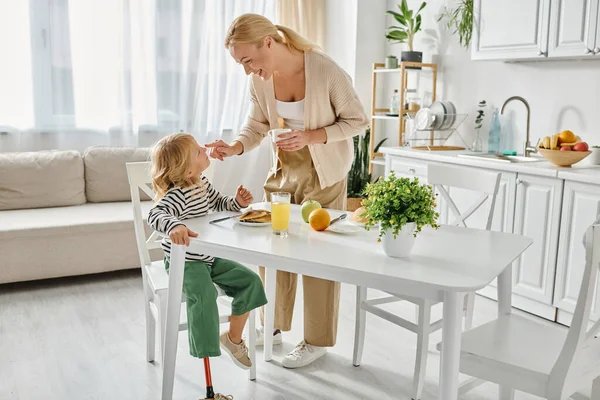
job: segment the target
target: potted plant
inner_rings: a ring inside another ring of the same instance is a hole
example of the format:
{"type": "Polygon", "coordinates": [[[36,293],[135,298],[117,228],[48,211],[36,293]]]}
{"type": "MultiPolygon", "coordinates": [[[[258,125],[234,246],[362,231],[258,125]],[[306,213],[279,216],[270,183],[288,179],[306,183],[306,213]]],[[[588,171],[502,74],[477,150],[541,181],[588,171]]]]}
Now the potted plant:
{"type": "MultiPolygon", "coordinates": [[[[370,158],[369,154],[370,134],[370,128],[367,128],[364,136],[356,136],[353,138],[354,142],[354,161],[348,174],[347,183],[347,211],[354,211],[360,207],[363,199],[363,194],[367,185],[371,180],[371,176],[369,172],[369,168],[370,158]]],[[[375,147],[374,152],[377,152],[379,148],[387,138],[383,138],[375,147]]]]}
{"type": "Polygon", "coordinates": [[[474,4],[473,0],[460,0],[456,8],[450,9],[446,7],[438,19],[438,23],[445,18],[448,29],[453,29],[453,34],[459,34],[459,41],[460,45],[467,49],[470,45],[474,21],[474,4]]]}
{"type": "MultiPolygon", "coordinates": [[[[422,52],[414,51],[413,45],[415,36],[421,29],[421,17],[420,12],[427,5],[424,1],[416,12],[416,13],[409,9],[406,0],[403,0],[398,6],[400,12],[388,10],[387,13],[392,15],[398,24],[394,26],[389,27],[386,37],[389,41],[397,43],[405,43],[408,45],[409,51],[403,51],[401,54],[401,61],[422,62],[422,52]]],[[[419,67],[413,67],[413,69],[422,69],[419,67]]]]}
{"type": "Polygon", "coordinates": [[[586,162],[590,165],[600,165],[600,145],[594,145],[589,148],[589,149],[592,153],[588,156],[588,162],[586,162]]]}
{"type": "Polygon", "coordinates": [[[393,170],[387,178],[381,178],[374,183],[368,184],[366,190],[367,198],[362,202],[365,209],[365,216],[368,217],[365,227],[367,230],[379,223],[379,239],[382,243],[385,254],[391,257],[407,257],[411,252],[415,239],[424,226],[430,226],[436,229],[440,227],[437,223],[439,215],[436,211],[436,195],[430,185],[420,184],[418,178],[397,178],[393,170]]]}

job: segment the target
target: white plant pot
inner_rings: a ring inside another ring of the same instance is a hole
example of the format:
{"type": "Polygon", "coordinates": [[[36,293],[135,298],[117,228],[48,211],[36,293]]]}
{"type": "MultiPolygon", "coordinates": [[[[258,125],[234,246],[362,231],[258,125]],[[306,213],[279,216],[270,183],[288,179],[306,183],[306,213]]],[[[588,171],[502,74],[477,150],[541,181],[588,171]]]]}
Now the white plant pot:
{"type": "Polygon", "coordinates": [[[416,226],[414,222],[411,222],[402,227],[395,239],[393,233],[390,229],[381,238],[385,255],[390,257],[401,258],[408,257],[410,254],[414,245],[415,240],[414,233],[416,226]]]}
{"type": "Polygon", "coordinates": [[[600,148],[590,148],[591,154],[583,160],[582,159],[582,164],[589,165],[594,165],[592,166],[600,165],[600,148]]]}

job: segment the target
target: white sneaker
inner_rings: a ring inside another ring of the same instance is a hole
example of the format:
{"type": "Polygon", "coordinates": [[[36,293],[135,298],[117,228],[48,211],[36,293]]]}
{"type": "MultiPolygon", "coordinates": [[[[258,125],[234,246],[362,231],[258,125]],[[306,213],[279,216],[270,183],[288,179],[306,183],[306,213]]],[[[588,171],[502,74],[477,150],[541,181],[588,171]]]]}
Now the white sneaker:
{"type": "Polygon", "coordinates": [[[288,368],[298,368],[303,367],[308,365],[327,353],[327,347],[318,347],[307,344],[304,340],[298,344],[295,349],[285,356],[282,363],[283,367],[288,368]]]}
{"type": "MultiPolygon", "coordinates": [[[[256,347],[263,346],[264,346],[264,327],[259,328],[261,329],[256,329],[256,347]]],[[[278,331],[273,337],[273,345],[278,345],[282,344],[282,335],[281,331],[278,331]]],[[[245,334],[243,336],[243,340],[247,343],[249,343],[247,338],[245,334]]]]}

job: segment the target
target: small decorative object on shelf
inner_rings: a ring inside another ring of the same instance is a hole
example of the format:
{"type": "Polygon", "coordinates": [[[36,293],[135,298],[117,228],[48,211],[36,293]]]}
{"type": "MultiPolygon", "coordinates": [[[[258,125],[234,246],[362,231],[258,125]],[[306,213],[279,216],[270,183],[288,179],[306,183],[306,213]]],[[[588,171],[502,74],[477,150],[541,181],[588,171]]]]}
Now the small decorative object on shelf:
{"type": "MultiPolygon", "coordinates": [[[[421,30],[421,18],[420,11],[426,6],[426,2],[422,3],[417,11],[410,10],[406,0],[403,0],[398,6],[400,12],[390,11],[386,13],[393,15],[398,24],[397,26],[391,26],[388,30],[386,37],[389,41],[397,43],[407,43],[409,50],[401,52],[401,61],[406,61],[422,63],[422,52],[417,51],[413,51],[414,36],[421,30]]],[[[418,66],[409,66],[408,69],[422,69],[418,66]]]]}
{"type": "Polygon", "coordinates": [[[404,113],[411,113],[414,115],[420,108],[420,99],[417,93],[417,89],[409,89],[405,89],[404,104],[404,113]]]}
{"type": "Polygon", "coordinates": [[[480,134],[480,130],[482,126],[485,115],[484,110],[486,106],[486,101],[484,100],[479,102],[478,107],[477,114],[475,120],[475,131],[476,129],[475,138],[471,150],[474,152],[482,152],[483,148],[481,139],[480,134]]]}
{"type": "Polygon", "coordinates": [[[393,69],[398,67],[398,60],[396,56],[390,55],[391,56],[387,56],[385,62],[385,68],[388,69],[393,69]]]}
{"type": "Polygon", "coordinates": [[[400,97],[397,89],[395,89],[393,94],[391,98],[390,108],[389,111],[389,115],[394,116],[398,116],[400,111],[400,97]]]}
{"type": "Polygon", "coordinates": [[[430,226],[435,229],[439,228],[438,221],[439,215],[436,211],[436,195],[430,185],[420,184],[418,178],[397,178],[393,170],[387,178],[381,177],[378,181],[368,184],[366,190],[367,197],[363,202],[366,220],[365,229],[369,230],[376,225],[379,225],[379,241],[383,243],[384,252],[391,257],[407,257],[411,252],[415,239],[424,226],[430,226]]]}

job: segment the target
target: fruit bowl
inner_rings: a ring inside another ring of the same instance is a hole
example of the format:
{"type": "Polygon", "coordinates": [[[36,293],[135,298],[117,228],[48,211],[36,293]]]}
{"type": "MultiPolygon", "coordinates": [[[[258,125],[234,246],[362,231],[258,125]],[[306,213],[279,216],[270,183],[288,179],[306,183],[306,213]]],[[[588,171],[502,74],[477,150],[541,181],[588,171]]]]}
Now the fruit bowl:
{"type": "Polygon", "coordinates": [[[592,153],[589,151],[570,151],[550,150],[546,149],[538,148],[538,152],[548,161],[552,164],[559,167],[569,167],[574,164],[582,160],[592,153]]]}

